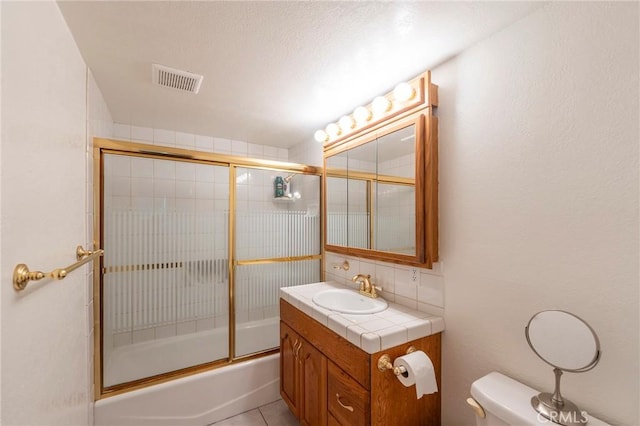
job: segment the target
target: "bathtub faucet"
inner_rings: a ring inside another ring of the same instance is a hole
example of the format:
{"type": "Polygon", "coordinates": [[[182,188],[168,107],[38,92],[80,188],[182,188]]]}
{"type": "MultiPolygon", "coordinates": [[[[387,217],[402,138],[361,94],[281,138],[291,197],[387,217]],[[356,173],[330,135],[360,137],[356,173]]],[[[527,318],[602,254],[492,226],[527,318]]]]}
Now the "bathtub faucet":
{"type": "Polygon", "coordinates": [[[362,274],[356,274],[351,280],[356,283],[360,282],[360,286],[359,289],[360,293],[368,297],[374,298],[378,297],[376,290],[381,290],[381,289],[373,285],[370,280],[371,276],[367,274],[368,275],[362,274]]]}

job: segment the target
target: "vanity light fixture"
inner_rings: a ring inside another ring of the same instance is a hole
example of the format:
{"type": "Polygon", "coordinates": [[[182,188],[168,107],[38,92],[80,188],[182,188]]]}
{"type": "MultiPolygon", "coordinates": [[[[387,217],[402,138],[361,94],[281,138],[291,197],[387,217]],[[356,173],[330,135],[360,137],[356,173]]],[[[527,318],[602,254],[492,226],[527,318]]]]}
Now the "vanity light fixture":
{"type": "Polygon", "coordinates": [[[430,74],[428,72],[411,80],[397,84],[392,91],[377,97],[367,104],[356,107],[352,114],[346,114],[337,121],[328,125],[325,129],[316,131],[314,136],[316,141],[329,145],[369,128],[375,126],[392,117],[398,116],[424,105],[430,106],[432,102],[437,103],[437,86],[430,84],[430,74]],[[425,87],[425,76],[429,84],[425,87]]]}
{"type": "Polygon", "coordinates": [[[399,102],[406,102],[413,99],[415,97],[416,93],[415,89],[407,82],[400,83],[394,88],[393,93],[394,99],[399,102]]]}
{"type": "Polygon", "coordinates": [[[390,100],[383,96],[378,96],[373,100],[372,104],[372,108],[375,115],[379,116],[386,112],[390,110],[392,106],[392,104],[390,100]]]}
{"type": "Polygon", "coordinates": [[[372,117],[371,111],[365,107],[361,106],[358,106],[354,111],[353,115],[357,123],[361,125],[365,123],[371,119],[372,117]]]}
{"type": "Polygon", "coordinates": [[[330,123],[325,129],[330,138],[335,138],[341,134],[342,132],[339,126],[335,123],[330,123]]]}
{"type": "Polygon", "coordinates": [[[314,139],[318,142],[322,143],[328,141],[329,137],[327,133],[323,130],[317,130],[314,134],[314,139]]]}
{"type": "Polygon", "coordinates": [[[349,131],[355,127],[355,123],[352,117],[348,115],[344,115],[346,116],[341,117],[338,123],[343,131],[349,131]]]}

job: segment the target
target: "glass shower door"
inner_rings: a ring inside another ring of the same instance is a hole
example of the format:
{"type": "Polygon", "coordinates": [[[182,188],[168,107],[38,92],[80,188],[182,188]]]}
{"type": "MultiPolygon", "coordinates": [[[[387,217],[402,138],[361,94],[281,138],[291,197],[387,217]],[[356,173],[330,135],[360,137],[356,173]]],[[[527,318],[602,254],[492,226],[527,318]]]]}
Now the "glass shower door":
{"type": "Polygon", "coordinates": [[[240,357],[274,348],[279,345],[279,288],[320,281],[321,260],[320,229],[320,175],[291,174],[283,171],[237,167],[236,172],[235,199],[235,268],[234,272],[235,342],[235,356],[240,357]],[[282,182],[281,192],[276,193],[276,182],[282,182]]]}
{"type": "Polygon", "coordinates": [[[227,358],[229,337],[229,259],[228,252],[229,230],[229,167],[143,156],[104,154],[103,213],[103,244],[104,250],[102,304],[102,342],[103,387],[108,387],[227,358]]]}

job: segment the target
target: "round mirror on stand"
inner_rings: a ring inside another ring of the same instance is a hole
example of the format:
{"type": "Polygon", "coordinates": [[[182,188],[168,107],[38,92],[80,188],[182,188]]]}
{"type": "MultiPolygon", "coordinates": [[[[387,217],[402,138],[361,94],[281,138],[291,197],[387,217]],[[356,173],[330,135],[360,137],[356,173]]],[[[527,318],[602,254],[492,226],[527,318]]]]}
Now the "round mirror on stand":
{"type": "Polygon", "coordinates": [[[584,321],[578,317],[568,312],[557,310],[549,310],[536,313],[530,320],[525,329],[525,334],[530,347],[541,359],[554,368],[555,380],[555,389],[553,393],[542,393],[532,398],[531,403],[536,411],[546,418],[558,424],[569,426],[583,425],[587,423],[587,419],[574,403],[562,397],[560,390],[560,379],[563,371],[572,372],[585,372],[595,367],[599,360],[601,352],[598,337],[591,327],[584,321]]]}

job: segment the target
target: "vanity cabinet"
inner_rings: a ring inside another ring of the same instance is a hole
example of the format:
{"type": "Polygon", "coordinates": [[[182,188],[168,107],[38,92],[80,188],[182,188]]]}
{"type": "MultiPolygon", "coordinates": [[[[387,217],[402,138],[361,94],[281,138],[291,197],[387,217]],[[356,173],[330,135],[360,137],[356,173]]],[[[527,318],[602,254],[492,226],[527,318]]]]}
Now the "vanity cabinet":
{"type": "Polygon", "coordinates": [[[327,425],[326,414],[327,366],[327,358],[298,334],[281,321],[280,327],[281,345],[281,395],[298,419],[302,425],[327,425]]]}
{"type": "Polygon", "coordinates": [[[372,354],[367,353],[285,301],[280,299],[280,314],[281,396],[302,425],[321,426],[369,426],[410,425],[433,426],[440,424],[440,392],[416,399],[415,386],[404,387],[390,371],[379,372],[376,361],[384,354],[389,354],[392,359],[405,354],[409,345],[425,352],[433,362],[437,381],[440,389],[440,333],[418,339],[372,354]]]}

